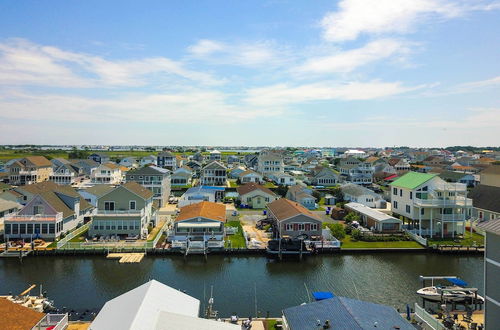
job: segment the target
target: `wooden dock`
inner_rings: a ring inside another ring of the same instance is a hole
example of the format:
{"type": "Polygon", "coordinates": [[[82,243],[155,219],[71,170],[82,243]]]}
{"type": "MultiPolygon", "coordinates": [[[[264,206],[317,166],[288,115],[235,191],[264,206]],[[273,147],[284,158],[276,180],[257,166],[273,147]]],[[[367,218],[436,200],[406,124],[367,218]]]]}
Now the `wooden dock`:
{"type": "Polygon", "coordinates": [[[119,259],[119,263],[140,263],[144,257],[146,255],[143,253],[109,253],[107,256],[108,259],[119,259]]]}

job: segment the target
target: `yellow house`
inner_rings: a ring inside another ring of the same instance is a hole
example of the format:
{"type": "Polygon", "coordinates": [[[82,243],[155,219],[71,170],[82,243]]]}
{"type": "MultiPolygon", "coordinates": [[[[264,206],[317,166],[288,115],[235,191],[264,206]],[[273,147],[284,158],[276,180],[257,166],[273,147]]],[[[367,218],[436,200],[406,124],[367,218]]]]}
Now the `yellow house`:
{"type": "Polygon", "coordinates": [[[237,191],[242,205],[247,205],[251,208],[258,209],[262,209],[266,207],[268,203],[275,201],[279,197],[269,189],[261,185],[251,182],[237,188],[237,191]]]}

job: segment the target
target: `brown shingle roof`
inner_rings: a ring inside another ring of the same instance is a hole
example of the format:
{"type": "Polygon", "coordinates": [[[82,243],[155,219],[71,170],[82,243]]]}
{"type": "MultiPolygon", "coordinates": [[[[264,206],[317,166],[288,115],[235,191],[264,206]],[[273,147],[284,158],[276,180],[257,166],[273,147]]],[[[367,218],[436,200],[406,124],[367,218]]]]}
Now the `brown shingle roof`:
{"type": "Polygon", "coordinates": [[[278,221],[284,220],[297,215],[305,215],[309,217],[313,218],[319,221],[322,221],[318,216],[298,203],[289,200],[285,198],[281,198],[268,204],[267,206],[272,213],[278,221]]]}
{"type": "Polygon", "coordinates": [[[103,165],[111,169],[119,169],[120,167],[119,165],[109,162],[104,164],[103,165]]]}
{"type": "Polygon", "coordinates": [[[36,166],[41,167],[51,167],[52,165],[52,164],[48,159],[43,156],[27,156],[29,157],[25,157],[25,159],[32,163],[36,166]]]}
{"type": "Polygon", "coordinates": [[[500,165],[496,165],[494,164],[486,168],[482,171],[481,170],[480,174],[500,174],[500,165]]]}
{"type": "Polygon", "coordinates": [[[225,205],[211,202],[204,201],[202,202],[182,207],[178,216],[175,221],[177,222],[198,217],[201,217],[220,221],[225,222],[226,218],[226,209],[225,205]]]}
{"type": "Polygon", "coordinates": [[[137,182],[132,181],[124,184],[123,183],[123,187],[127,189],[146,200],[152,198],[154,195],[152,191],[137,183],[137,182]]]}
{"type": "Polygon", "coordinates": [[[275,196],[277,195],[274,192],[267,188],[261,185],[251,182],[243,185],[239,187],[237,187],[237,192],[238,192],[240,196],[246,194],[255,190],[259,190],[270,195],[275,196]]]}
{"type": "Polygon", "coordinates": [[[22,330],[31,329],[46,315],[44,314],[10,301],[4,298],[0,298],[0,328],[8,330],[22,330]]]}

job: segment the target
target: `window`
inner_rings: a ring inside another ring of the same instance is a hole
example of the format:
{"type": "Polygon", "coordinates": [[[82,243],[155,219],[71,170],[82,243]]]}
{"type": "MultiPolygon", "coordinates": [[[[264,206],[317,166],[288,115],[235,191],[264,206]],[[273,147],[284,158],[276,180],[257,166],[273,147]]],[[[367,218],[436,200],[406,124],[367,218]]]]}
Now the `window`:
{"type": "Polygon", "coordinates": [[[6,235],[10,235],[11,233],[11,224],[5,224],[5,233],[6,235]]]}
{"type": "Polygon", "coordinates": [[[414,192],[410,192],[410,201],[412,199],[413,193],[414,192]]]}
{"type": "Polygon", "coordinates": [[[55,224],[51,223],[53,224],[49,224],[49,234],[54,234],[55,232],[55,224]]]}
{"type": "Polygon", "coordinates": [[[18,234],[19,232],[19,228],[18,224],[12,224],[12,234],[18,234]]]}
{"type": "Polygon", "coordinates": [[[134,178],[134,176],[130,176],[130,179],[133,180],[134,178]]]}
{"type": "Polygon", "coordinates": [[[35,224],[34,231],[35,234],[40,234],[41,232],[41,224],[35,224]]]}
{"type": "Polygon", "coordinates": [[[26,224],[20,224],[19,227],[20,234],[26,234],[26,224]]]}
{"type": "Polygon", "coordinates": [[[265,200],[267,202],[269,202],[270,201],[269,197],[266,197],[265,200]]]}
{"type": "Polygon", "coordinates": [[[397,195],[397,188],[393,188],[393,194],[396,195],[397,195]]]}
{"type": "Polygon", "coordinates": [[[107,211],[114,211],[115,209],[115,202],[113,201],[108,201],[104,202],[104,209],[107,211]]]}
{"type": "Polygon", "coordinates": [[[406,212],[409,213],[410,213],[411,209],[412,208],[408,205],[406,205],[406,212]]]}
{"type": "Polygon", "coordinates": [[[483,213],[481,210],[479,213],[479,219],[483,219],[483,213]]]}
{"type": "Polygon", "coordinates": [[[33,224],[27,224],[27,232],[28,234],[32,234],[33,232],[33,224]]]}
{"type": "Polygon", "coordinates": [[[132,210],[136,210],[136,201],[129,201],[129,209],[132,210]]]}
{"type": "Polygon", "coordinates": [[[305,224],[303,223],[299,223],[298,226],[298,230],[300,231],[304,231],[305,229],[305,224]]]}
{"type": "Polygon", "coordinates": [[[425,209],[421,208],[420,213],[422,215],[424,215],[425,209]]]}
{"type": "Polygon", "coordinates": [[[402,197],[402,193],[403,193],[402,189],[400,189],[400,197],[402,197]]]}
{"type": "Polygon", "coordinates": [[[288,231],[292,231],[293,229],[293,225],[291,224],[286,224],[285,230],[286,229],[288,231]]]}
{"type": "Polygon", "coordinates": [[[48,234],[48,224],[42,224],[42,234],[48,234]]]}
{"type": "Polygon", "coordinates": [[[397,201],[393,201],[395,202],[393,204],[395,209],[399,208],[398,207],[398,205],[397,201]]]}
{"type": "Polygon", "coordinates": [[[34,215],[41,214],[45,213],[44,212],[44,206],[42,205],[35,205],[33,208],[34,215]]]}

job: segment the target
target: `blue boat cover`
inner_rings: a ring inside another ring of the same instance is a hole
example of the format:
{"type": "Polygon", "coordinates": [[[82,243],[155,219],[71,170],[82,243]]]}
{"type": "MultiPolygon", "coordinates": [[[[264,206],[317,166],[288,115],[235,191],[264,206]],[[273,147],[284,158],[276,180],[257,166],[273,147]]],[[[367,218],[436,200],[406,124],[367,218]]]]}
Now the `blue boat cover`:
{"type": "Polygon", "coordinates": [[[317,301],[323,300],[326,299],[332,298],[335,296],[330,292],[313,292],[312,294],[314,299],[317,301]]]}
{"type": "Polygon", "coordinates": [[[458,278],[447,278],[446,280],[453,284],[457,285],[458,286],[464,287],[468,286],[468,283],[458,278]]]}

